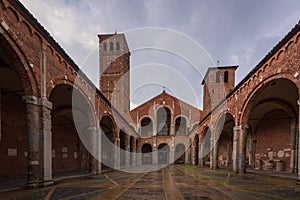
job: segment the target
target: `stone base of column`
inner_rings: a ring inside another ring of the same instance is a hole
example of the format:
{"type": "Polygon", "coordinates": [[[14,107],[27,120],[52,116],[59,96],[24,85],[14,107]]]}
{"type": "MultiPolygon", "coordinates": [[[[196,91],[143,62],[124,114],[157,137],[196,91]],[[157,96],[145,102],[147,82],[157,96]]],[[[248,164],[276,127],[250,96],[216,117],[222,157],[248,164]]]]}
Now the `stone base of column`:
{"type": "Polygon", "coordinates": [[[54,182],[53,180],[47,180],[45,181],[27,181],[27,182],[25,186],[27,188],[38,188],[42,187],[51,186],[55,183],[54,182]]]}

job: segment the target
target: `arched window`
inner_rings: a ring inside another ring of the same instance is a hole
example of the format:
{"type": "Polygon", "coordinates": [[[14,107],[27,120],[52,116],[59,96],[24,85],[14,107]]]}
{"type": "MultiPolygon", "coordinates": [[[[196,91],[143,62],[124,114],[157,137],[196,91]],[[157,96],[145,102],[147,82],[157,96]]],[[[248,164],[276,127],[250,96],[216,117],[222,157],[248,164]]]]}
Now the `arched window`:
{"type": "Polygon", "coordinates": [[[120,43],[118,42],[116,42],[116,50],[119,51],[120,49],[120,43]]]}
{"type": "Polygon", "coordinates": [[[178,117],[175,121],[175,134],[178,135],[186,135],[186,131],[187,127],[186,129],[187,126],[186,119],[182,117],[178,117]]]}
{"type": "Polygon", "coordinates": [[[224,82],[227,83],[228,83],[228,71],[225,71],[224,74],[224,82]]]}
{"type": "Polygon", "coordinates": [[[216,73],[216,83],[220,83],[220,72],[218,70],[216,73]]]}
{"type": "Polygon", "coordinates": [[[103,51],[107,51],[107,43],[105,41],[103,44],[103,51]]]}
{"type": "Polygon", "coordinates": [[[113,42],[110,42],[110,51],[113,51],[114,49],[114,47],[113,42]]]}
{"type": "Polygon", "coordinates": [[[164,107],[158,109],[157,114],[157,135],[162,136],[166,136],[170,135],[170,130],[171,116],[171,112],[168,108],[164,107]]]}
{"type": "Polygon", "coordinates": [[[153,125],[152,120],[148,117],[144,118],[141,122],[141,136],[144,137],[148,137],[152,136],[153,132],[153,125]]]}

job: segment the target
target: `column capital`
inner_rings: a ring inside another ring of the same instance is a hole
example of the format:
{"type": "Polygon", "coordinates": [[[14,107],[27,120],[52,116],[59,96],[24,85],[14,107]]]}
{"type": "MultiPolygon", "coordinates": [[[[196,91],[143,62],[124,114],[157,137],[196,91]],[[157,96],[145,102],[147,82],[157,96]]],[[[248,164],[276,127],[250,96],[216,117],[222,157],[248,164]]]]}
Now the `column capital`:
{"type": "Polygon", "coordinates": [[[48,108],[50,110],[52,110],[52,101],[51,103],[48,99],[44,98],[39,98],[35,96],[31,95],[27,95],[22,97],[23,101],[27,104],[37,105],[38,106],[42,106],[48,108]]]}
{"type": "Polygon", "coordinates": [[[97,132],[97,127],[89,127],[86,129],[90,132],[97,132]]]}
{"type": "Polygon", "coordinates": [[[27,96],[23,96],[22,99],[26,104],[29,104],[38,105],[38,97],[33,96],[31,95],[25,95],[27,96]]]}

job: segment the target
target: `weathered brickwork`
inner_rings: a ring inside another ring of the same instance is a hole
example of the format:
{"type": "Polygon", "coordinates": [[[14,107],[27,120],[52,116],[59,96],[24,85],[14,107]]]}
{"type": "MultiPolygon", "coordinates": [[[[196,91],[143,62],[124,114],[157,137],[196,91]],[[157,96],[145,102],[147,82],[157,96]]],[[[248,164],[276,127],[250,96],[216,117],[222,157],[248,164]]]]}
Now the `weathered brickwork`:
{"type": "MultiPolygon", "coordinates": [[[[212,168],[227,167],[236,172],[244,173],[247,167],[278,171],[289,171],[300,176],[299,119],[299,107],[300,27],[299,22],[274,48],[238,85],[234,87],[234,70],[228,70],[228,85],[225,89],[226,98],[219,94],[217,100],[205,92],[204,97],[204,110],[197,109],[164,92],[129,112],[129,76],[120,84],[121,88],[115,100],[106,94],[102,94],[79,69],[79,68],[49,34],[18,1],[4,0],[0,3],[0,109],[1,113],[0,146],[0,157],[3,162],[0,166],[0,176],[27,176],[27,186],[32,187],[44,186],[52,184],[52,174],[72,171],[87,170],[91,173],[100,173],[102,167],[107,167],[103,160],[109,161],[112,167],[119,168],[143,164],[163,163],[174,158],[181,149],[180,145],[185,147],[185,153],[179,158],[178,163],[190,163],[201,167],[208,166],[212,168]],[[113,158],[104,155],[110,155],[107,149],[93,149],[91,153],[101,153],[101,159],[97,160],[89,153],[80,140],[76,124],[72,115],[72,108],[84,114],[82,119],[85,124],[83,131],[87,137],[93,138],[102,132],[115,145],[126,151],[137,152],[158,152],[151,157],[133,156],[119,151],[113,152],[113,158]],[[79,94],[79,100],[83,105],[82,110],[75,107],[72,101],[72,92],[79,94]],[[139,138],[143,131],[150,132],[152,127],[152,134],[139,138]],[[166,149],[159,148],[168,145],[166,149]]],[[[114,62],[106,75],[116,75],[111,72],[126,74],[129,69],[129,50],[125,49],[126,56],[112,55],[114,62]]],[[[100,86],[101,91],[113,89],[115,81],[107,76],[100,86]]],[[[220,81],[224,81],[226,68],[219,67],[221,74],[220,81]]],[[[120,42],[120,51],[124,46],[126,41],[124,37],[120,42]]],[[[111,57],[109,55],[103,62],[107,63],[111,57]]],[[[215,77],[209,76],[209,80],[214,81],[215,77]]],[[[117,50],[117,42],[113,46],[117,50]]],[[[107,43],[108,51],[111,45],[107,43]]]]}

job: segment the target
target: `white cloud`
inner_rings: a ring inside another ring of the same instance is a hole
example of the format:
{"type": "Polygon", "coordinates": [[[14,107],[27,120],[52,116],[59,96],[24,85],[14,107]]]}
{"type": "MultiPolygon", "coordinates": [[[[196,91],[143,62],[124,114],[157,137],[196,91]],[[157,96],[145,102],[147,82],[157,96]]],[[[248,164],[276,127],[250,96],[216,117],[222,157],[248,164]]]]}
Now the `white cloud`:
{"type": "MultiPolygon", "coordinates": [[[[20,0],[59,43],[77,64],[84,66],[84,70],[97,85],[98,60],[97,55],[97,49],[98,43],[97,34],[102,33],[112,33],[116,29],[119,31],[125,31],[133,28],[148,27],[154,27],[170,28],[188,35],[194,39],[204,47],[212,57],[214,61],[220,60],[223,65],[237,64],[240,66],[237,75],[240,81],[265,55],[300,19],[299,6],[299,0],[290,0],[288,3],[280,0],[268,0],[262,1],[258,0],[248,1],[232,0],[224,1],[220,0],[200,1],[195,0],[187,1],[176,0],[168,1],[157,1],[135,0],[128,1],[114,0],[40,0],[20,0]],[[94,51],[89,59],[83,63],[86,57],[94,48],[94,51]]],[[[193,80],[195,83],[201,80],[193,80]]]]}

